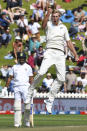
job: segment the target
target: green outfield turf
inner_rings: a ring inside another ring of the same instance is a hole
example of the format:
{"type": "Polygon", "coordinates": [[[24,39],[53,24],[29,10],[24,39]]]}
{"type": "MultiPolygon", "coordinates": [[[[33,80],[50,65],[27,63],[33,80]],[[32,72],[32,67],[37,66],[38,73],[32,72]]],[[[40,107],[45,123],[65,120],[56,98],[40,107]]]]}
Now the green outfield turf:
{"type": "Polygon", "coordinates": [[[6,131],[4,130],[11,131],[29,131],[27,130],[32,131],[55,131],[59,130],[57,131],[87,131],[87,115],[34,115],[34,123],[35,127],[33,128],[27,128],[23,126],[20,128],[14,128],[13,125],[13,115],[0,115],[0,131],[6,131]]]}

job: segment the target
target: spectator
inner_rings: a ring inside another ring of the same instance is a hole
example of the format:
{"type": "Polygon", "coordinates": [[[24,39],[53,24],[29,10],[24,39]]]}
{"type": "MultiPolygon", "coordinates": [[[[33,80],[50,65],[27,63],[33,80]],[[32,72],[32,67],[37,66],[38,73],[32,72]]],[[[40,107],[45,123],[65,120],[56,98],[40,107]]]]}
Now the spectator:
{"type": "Polygon", "coordinates": [[[26,9],[19,7],[15,7],[10,10],[3,9],[2,11],[5,12],[6,12],[6,13],[9,17],[11,21],[12,25],[14,23],[14,19],[15,21],[19,19],[20,15],[21,14],[25,14],[26,13],[26,9]]]}
{"type": "Polygon", "coordinates": [[[85,77],[85,72],[81,72],[80,74],[81,75],[77,77],[77,82],[80,81],[81,81],[84,89],[85,90],[86,85],[87,87],[87,81],[85,77]]]}
{"type": "Polygon", "coordinates": [[[79,6],[78,9],[77,15],[79,19],[80,23],[82,23],[84,19],[85,13],[85,11],[84,11],[82,6],[79,6]]]}
{"type": "Polygon", "coordinates": [[[52,79],[51,73],[47,73],[46,78],[43,79],[43,83],[45,83],[46,87],[48,90],[49,91],[53,82],[53,77],[52,79]]]}
{"type": "Polygon", "coordinates": [[[83,86],[82,81],[78,81],[77,83],[76,92],[79,93],[84,93],[84,89],[83,86]]]}
{"type": "Polygon", "coordinates": [[[8,27],[2,35],[1,38],[1,42],[6,48],[8,44],[11,40],[12,36],[10,33],[10,29],[8,27]]]}
{"type": "MultiPolygon", "coordinates": [[[[86,27],[86,25],[84,17],[83,16],[82,21],[79,14],[78,9],[76,10],[78,11],[74,11],[74,16],[76,19],[77,17],[79,22],[78,31],[80,32],[84,32],[84,31],[86,27]]],[[[84,13],[83,12],[83,14],[84,14],[84,13]]]]}
{"type": "Polygon", "coordinates": [[[21,14],[25,14],[26,13],[26,9],[19,7],[15,7],[10,10],[12,11],[11,14],[13,15],[13,19],[16,20],[18,20],[21,14]]]}
{"type": "Polygon", "coordinates": [[[30,52],[33,51],[39,50],[38,49],[40,45],[40,43],[41,42],[37,41],[37,39],[36,35],[32,35],[32,36],[29,40],[29,50],[30,52]]]}
{"type": "Polygon", "coordinates": [[[32,18],[37,22],[42,21],[44,16],[43,11],[39,5],[37,5],[37,8],[33,10],[32,18]]]}
{"type": "Polygon", "coordinates": [[[35,56],[35,51],[31,51],[31,53],[28,58],[27,62],[31,67],[33,71],[34,73],[35,71],[35,61],[34,54],[35,56]]]}
{"type": "Polygon", "coordinates": [[[24,34],[27,34],[28,21],[24,16],[24,14],[20,14],[20,18],[17,20],[17,24],[19,28],[20,37],[22,38],[24,34]]]}
{"type": "Polygon", "coordinates": [[[86,55],[83,53],[85,52],[81,53],[81,56],[80,54],[79,58],[77,62],[77,66],[78,66],[82,67],[84,64],[84,60],[86,59],[86,55]]]}
{"type": "Polygon", "coordinates": [[[80,73],[86,73],[86,67],[84,66],[87,66],[87,65],[85,65],[80,68],[80,73]]]}
{"type": "Polygon", "coordinates": [[[23,48],[23,43],[22,45],[21,38],[18,36],[15,37],[15,42],[13,42],[13,56],[14,56],[16,60],[15,61],[17,64],[17,52],[22,52],[23,48]]]}
{"type": "Polygon", "coordinates": [[[11,68],[11,65],[3,65],[0,70],[1,74],[1,78],[7,80],[8,76],[9,76],[9,72],[11,68]]]}
{"type": "Polygon", "coordinates": [[[66,75],[66,81],[64,85],[65,90],[67,93],[70,92],[75,92],[75,88],[77,83],[77,77],[75,73],[73,71],[73,67],[72,69],[70,66],[69,71],[66,75]]]}
{"type": "Polygon", "coordinates": [[[38,88],[38,92],[41,93],[46,93],[44,92],[48,93],[49,91],[49,90],[46,85],[46,83],[42,82],[42,85],[38,88]]]}
{"type": "Polygon", "coordinates": [[[69,30],[69,34],[71,38],[72,37],[74,40],[75,38],[75,36],[78,32],[78,27],[80,23],[79,22],[78,17],[75,17],[73,22],[72,22],[71,26],[69,30]]]}
{"type": "Polygon", "coordinates": [[[41,7],[42,7],[43,11],[45,11],[48,7],[50,5],[55,5],[57,3],[53,1],[55,0],[37,0],[37,4],[41,7]]]}
{"type": "Polygon", "coordinates": [[[39,30],[41,27],[39,23],[34,21],[33,17],[32,19],[31,17],[31,23],[29,25],[29,30],[30,30],[32,35],[35,34],[36,36],[38,41],[40,41],[40,34],[39,30]]]}
{"type": "Polygon", "coordinates": [[[36,0],[36,5],[40,6],[43,10],[44,11],[45,11],[47,2],[45,1],[47,0],[36,0]]]}
{"type": "Polygon", "coordinates": [[[6,80],[6,79],[8,75],[8,66],[7,65],[3,65],[0,70],[1,74],[1,78],[6,80]]]}
{"type": "Polygon", "coordinates": [[[51,86],[53,82],[53,79],[50,73],[47,73],[46,78],[43,79],[42,84],[38,89],[38,92],[42,93],[40,92],[44,93],[44,92],[48,93],[50,90],[51,86]]]}
{"type": "Polygon", "coordinates": [[[14,86],[14,80],[12,79],[7,90],[8,90],[8,96],[10,92],[13,93],[14,91],[13,84],[14,86]]]}
{"type": "Polygon", "coordinates": [[[3,9],[2,12],[5,12],[10,20],[12,25],[14,22],[13,17],[13,13],[9,10],[3,9]]]}
{"type": "MultiPolygon", "coordinates": [[[[14,80],[12,79],[7,90],[8,90],[8,96],[10,92],[13,93],[14,91],[13,84],[14,86],[14,80]]],[[[7,78],[9,77],[9,74],[12,69],[12,66],[10,65],[8,65],[8,71],[7,78]]],[[[7,79],[7,80],[8,80],[9,79],[7,79]]]]}
{"type": "MultiPolygon", "coordinates": [[[[8,27],[11,21],[8,19],[6,12],[2,12],[1,14],[0,21],[0,26],[1,30],[6,30],[8,27]]],[[[0,32],[1,32],[1,31],[0,30],[0,32]]]]}
{"type": "Polygon", "coordinates": [[[6,0],[7,4],[6,10],[7,9],[19,6],[21,7],[22,5],[22,0],[6,0]]]}
{"type": "Polygon", "coordinates": [[[44,54],[44,50],[42,46],[40,46],[36,53],[36,60],[35,60],[38,67],[40,67],[41,64],[43,59],[44,54]]]}

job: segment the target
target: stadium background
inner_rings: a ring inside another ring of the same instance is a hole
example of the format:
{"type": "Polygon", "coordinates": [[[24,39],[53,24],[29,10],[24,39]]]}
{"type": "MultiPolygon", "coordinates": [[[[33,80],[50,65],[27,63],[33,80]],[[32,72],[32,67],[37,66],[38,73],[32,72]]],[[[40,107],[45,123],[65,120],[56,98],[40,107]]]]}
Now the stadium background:
{"type": "MultiPolygon", "coordinates": [[[[82,131],[82,130],[86,131],[87,129],[86,124],[87,126],[87,116],[83,112],[83,115],[68,115],[70,114],[65,115],[61,115],[62,111],[60,110],[61,111],[60,115],[40,115],[39,112],[37,116],[36,114],[34,117],[35,126],[36,126],[35,130],[52,130],[56,130],[58,129],[59,131],[62,130],[67,130],[65,131],[71,130],[82,131]],[[81,126],[79,127],[74,128],[73,126],[81,126]],[[44,128],[41,128],[41,126],[45,126],[44,128]],[[61,126],[67,126],[63,128],[61,126]],[[72,126],[72,127],[66,127],[68,126],[72,126]],[[49,128],[47,127],[46,126],[49,126],[49,128]],[[56,127],[51,127],[54,126],[56,127]],[[83,125],[85,126],[82,126],[83,125]]],[[[16,27],[15,23],[14,25],[10,25],[11,31],[11,33],[13,37],[12,41],[10,43],[6,49],[3,46],[0,50],[0,68],[3,64],[7,64],[6,65],[10,63],[12,65],[14,64],[14,60],[5,60],[4,57],[8,52],[8,51],[12,49],[12,42],[14,41],[14,37],[13,28],[17,28],[16,27]]],[[[0,115],[0,130],[6,130],[11,128],[11,130],[15,130],[13,128],[13,115],[9,115],[8,116],[9,112],[7,112],[7,115],[0,115]]],[[[85,2],[86,3],[87,1],[83,0],[73,0],[69,3],[66,3],[61,0],[56,0],[59,5],[60,5],[65,9],[71,9],[75,8],[79,6],[85,2]]],[[[69,98],[67,100],[72,101],[72,100],[76,100],[78,99],[81,103],[81,111],[85,111],[87,110],[87,98],[86,96],[82,98],[71,98],[73,99],[69,98]],[[82,99],[84,101],[84,105],[82,101],[82,99]]],[[[29,10],[30,4],[34,3],[37,0],[31,0],[28,2],[25,1],[27,0],[23,0],[23,8],[27,8],[26,9],[28,13],[27,17],[29,18],[29,14],[30,15],[32,14],[32,10],[29,10]]],[[[0,107],[2,110],[6,110],[7,107],[4,107],[4,102],[2,101],[3,99],[0,98],[0,107]],[[3,108],[2,106],[3,104],[3,108]]],[[[6,3],[3,3],[3,0],[0,0],[0,5],[1,3],[3,10],[6,6],[6,3]]],[[[55,71],[53,66],[49,71],[55,75],[55,71]]],[[[81,42],[75,41],[77,46],[80,46],[81,49],[81,42]]],[[[0,80],[1,82],[1,84],[4,88],[5,82],[2,80],[0,80]]],[[[74,64],[67,61],[66,64],[68,65],[72,65],[74,64]]],[[[68,28],[70,27],[70,24],[65,23],[68,28]]],[[[41,29],[40,32],[42,36],[44,33],[41,29]]],[[[77,101],[76,105],[73,110],[76,108],[77,108],[78,103],[77,101]]],[[[4,100],[6,99],[7,103],[9,102],[7,100],[11,100],[7,98],[3,98],[5,99],[4,100]]],[[[63,104],[61,109],[65,110],[64,109],[64,105],[63,104]]],[[[23,128],[25,129],[22,129],[27,131],[29,129],[23,128]]],[[[70,104],[66,101],[65,103],[66,104],[70,104]]],[[[84,9],[87,11],[87,10],[86,6],[84,9]]],[[[70,102],[71,105],[74,105],[72,104],[74,103],[70,102]]],[[[15,129],[18,130],[23,130],[21,129],[15,129]]],[[[45,46],[45,43],[42,45],[45,46]]],[[[64,102],[64,99],[60,99],[63,100],[64,102]]],[[[33,128],[32,130],[34,130],[33,128]]]]}

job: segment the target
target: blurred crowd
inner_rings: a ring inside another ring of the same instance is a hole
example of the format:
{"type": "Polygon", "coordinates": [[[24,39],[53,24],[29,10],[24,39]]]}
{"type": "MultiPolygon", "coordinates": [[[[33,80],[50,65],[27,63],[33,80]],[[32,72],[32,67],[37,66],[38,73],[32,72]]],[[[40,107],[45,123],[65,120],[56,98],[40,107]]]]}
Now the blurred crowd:
{"type": "MultiPolygon", "coordinates": [[[[33,10],[31,15],[22,6],[24,1],[20,0],[3,0],[3,2],[6,2],[6,8],[2,10],[2,6],[0,4],[0,47],[1,49],[3,45],[6,48],[8,48],[8,45],[12,46],[12,50],[8,52],[4,58],[7,59],[14,59],[15,63],[17,63],[17,53],[23,51],[27,54],[27,58],[26,62],[32,67],[34,75],[36,75],[43,59],[44,54],[45,50],[45,45],[46,39],[45,41],[45,36],[41,36],[41,26],[44,16],[46,15],[49,8],[55,9],[60,11],[61,15],[61,16],[65,15],[67,11],[59,5],[56,1],[52,0],[36,0],[36,2],[32,4],[32,8],[31,9],[33,10]],[[14,25],[15,23],[17,28],[13,28],[13,30],[11,30],[11,26],[9,25],[14,25]],[[15,33],[13,34],[13,36],[11,32],[15,33]],[[12,42],[10,41],[13,40],[12,42]]],[[[85,10],[84,11],[84,6],[87,6],[85,4],[71,10],[74,19],[73,20],[69,29],[69,34],[71,38],[73,44],[79,56],[79,60],[76,63],[73,55],[65,43],[65,56],[68,61],[76,64],[75,66],[71,66],[71,65],[66,66],[66,80],[60,89],[61,92],[65,92],[70,93],[68,92],[80,93],[84,93],[86,92],[87,82],[87,14],[85,10]],[[81,48],[80,50],[79,45],[76,44],[80,42],[79,41],[81,42],[81,48]],[[83,35],[80,34],[82,33],[83,35]],[[77,40],[78,42],[75,41],[77,40]]],[[[37,88],[38,93],[39,92],[49,92],[52,83],[54,79],[54,74],[49,73],[48,71],[45,77],[42,81],[41,86],[37,88]]],[[[0,69],[0,78],[4,80],[5,81],[7,81],[9,74],[9,70],[11,70],[12,66],[13,65],[3,65],[0,69]]],[[[13,92],[13,86],[14,82],[12,81],[9,88],[8,87],[8,92],[13,92]]],[[[72,16],[69,16],[71,15],[67,16],[67,20],[72,16]]],[[[29,4],[29,0],[25,1],[29,4]]],[[[50,15],[49,22],[51,18],[51,16],[50,15]]],[[[1,90],[1,85],[0,87],[0,92],[1,90]]]]}

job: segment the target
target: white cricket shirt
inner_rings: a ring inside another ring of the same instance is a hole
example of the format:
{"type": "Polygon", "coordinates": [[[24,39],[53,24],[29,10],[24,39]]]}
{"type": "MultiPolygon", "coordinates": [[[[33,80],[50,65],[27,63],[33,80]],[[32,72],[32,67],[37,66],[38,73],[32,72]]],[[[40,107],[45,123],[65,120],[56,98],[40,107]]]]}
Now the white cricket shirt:
{"type": "Polygon", "coordinates": [[[29,82],[29,76],[33,76],[32,68],[26,63],[22,64],[24,65],[17,64],[13,66],[11,72],[10,70],[9,75],[13,76],[14,80],[14,87],[17,86],[29,86],[30,85],[29,82]]]}
{"type": "Polygon", "coordinates": [[[46,33],[46,39],[47,41],[46,48],[56,48],[61,50],[64,51],[64,47],[65,41],[69,41],[70,39],[68,31],[65,25],[60,21],[59,20],[59,24],[57,26],[52,24],[52,22],[50,21],[47,22],[46,33]]]}
{"type": "Polygon", "coordinates": [[[26,19],[24,19],[24,23],[20,18],[18,21],[17,19],[17,25],[20,27],[25,27],[25,25],[28,26],[28,20],[26,19]]]}
{"type": "Polygon", "coordinates": [[[29,25],[29,29],[30,29],[32,34],[35,34],[39,32],[39,28],[41,27],[39,23],[38,22],[34,22],[34,24],[33,25],[29,25]]]}

